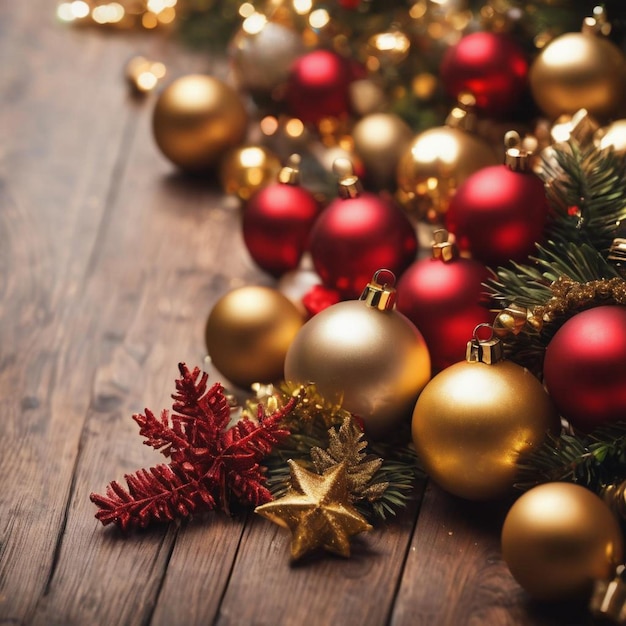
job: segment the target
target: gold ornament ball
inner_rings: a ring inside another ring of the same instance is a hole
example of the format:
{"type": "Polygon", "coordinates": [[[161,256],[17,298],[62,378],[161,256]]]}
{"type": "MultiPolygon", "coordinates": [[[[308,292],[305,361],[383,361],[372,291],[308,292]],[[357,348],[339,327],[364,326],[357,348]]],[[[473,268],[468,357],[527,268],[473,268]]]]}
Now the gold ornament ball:
{"type": "Polygon", "coordinates": [[[532,64],[529,74],[529,81],[532,94],[537,104],[547,117],[554,119],[563,114],[572,114],[581,109],[586,109],[591,116],[606,119],[615,116],[623,108],[626,88],[626,64],[624,56],[618,47],[603,37],[587,33],[567,33],[556,38],[545,47],[532,64]]]}
{"type": "Polygon", "coordinates": [[[548,431],[558,423],[555,409],[539,381],[527,370],[507,359],[492,364],[462,361],[446,368],[434,377],[423,390],[415,406],[412,425],[413,441],[424,468],[434,481],[451,494],[471,500],[488,500],[502,497],[510,491],[516,476],[518,458],[541,442],[548,431]]]}
{"type": "Polygon", "coordinates": [[[397,165],[401,155],[405,152],[412,140],[414,135],[411,129],[401,118],[394,114],[384,113],[373,113],[362,118],[354,127],[352,133],[355,153],[359,156],[365,167],[366,179],[379,189],[391,188],[395,186],[397,165]]]}
{"type": "Polygon", "coordinates": [[[322,396],[328,401],[341,403],[342,407],[363,419],[368,436],[378,438],[386,435],[403,420],[409,421],[412,407],[419,393],[430,377],[430,357],[423,337],[406,317],[394,310],[383,311],[366,306],[364,302],[356,300],[341,302],[323,310],[308,321],[298,333],[288,351],[285,363],[285,380],[301,383],[313,382],[322,396]]]}
{"type": "Polygon", "coordinates": [[[600,149],[605,149],[611,147],[617,155],[622,155],[626,154],[626,119],[621,119],[613,122],[608,126],[597,131],[593,138],[600,149]]]}
{"type": "Polygon", "coordinates": [[[623,552],[622,534],[616,518],[605,503],[596,495],[582,486],[563,482],[553,482],[537,486],[521,496],[509,510],[502,529],[502,550],[503,558],[517,582],[534,598],[543,601],[551,601],[579,598],[591,592],[594,580],[612,578],[616,566],[622,562],[623,552]]]}
{"type": "Polygon", "coordinates": [[[281,169],[281,162],[278,156],[270,150],[262,146],[250,145],[230,150],[224,157],[220,169],[220,179],[224,193],[236,195],[245,202],[258,190],[272,183],[277,182],[278,175],[281,169]]]}
{"type": "Polygon", "coordinates": [[[215,167],[226,151],[240,144],[246,136],[249,117],[237,92],[220,80],[210,76],[193,74],[179,78],[166,87],[157,100],[153,114],[153,134],[158,147],[167,158],[183,170],[193,173],[200,173],[208,171],[215,167]]]}
{"type": "Polygon", "coordinates": [[[216,369],[230,381],[243,389],[256,382],[269,383],[282,379],[285,356],[290,345],[303,323],[303,317],[289,299],[274,289],[262,286],[245,286],[231,291],[220,298],[211,311],[207,321],[205,334],[208,353],[216,369]]]}
{"type": "Polygon", "coordinates": [[[439,220],[447,211],[451,199],[459,186],[472,174],[482,168],[500,163],[501,161],[489,144],[476,135],[462,129],[449,126],[443,126],[426,130],[415,137],[400,157],[397,170],[398,199],[407,211],[416,212],[418,217],[427,219],[434,222],[439,220]]]}

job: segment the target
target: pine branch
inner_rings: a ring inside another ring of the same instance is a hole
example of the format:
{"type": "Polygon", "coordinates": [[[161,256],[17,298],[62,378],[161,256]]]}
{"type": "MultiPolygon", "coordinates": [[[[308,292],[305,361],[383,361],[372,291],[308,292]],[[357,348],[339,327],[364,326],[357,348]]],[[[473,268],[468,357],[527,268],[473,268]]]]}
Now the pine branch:
{"type": "Polygon", "coordinates": [[[524,457],[524,461],[518,465],[519,470],[516,487],[525,490],[543,482],[556,481],[565,481],[577,483],[587,487],[598,493],[607,485],[611,485],[626,478],[626,420],[612,425],[601,427],[589,435],[562,433],[558,436],[549,436],[540,447],[524,457]]]}

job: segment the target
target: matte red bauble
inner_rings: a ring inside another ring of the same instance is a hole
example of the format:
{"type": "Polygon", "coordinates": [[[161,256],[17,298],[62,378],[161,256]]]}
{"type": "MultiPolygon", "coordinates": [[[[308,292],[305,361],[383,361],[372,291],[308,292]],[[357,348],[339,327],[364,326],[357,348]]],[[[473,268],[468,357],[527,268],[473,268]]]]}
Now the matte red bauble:
{"type": "MultiPolygon", "coordinates": [[[[297,267],[303,254],[307,247],[310,231],[321,207],[310,192],[297,184],[297,169],[290,182],[278,182],[261,189],[249,200],[244,209],[242,223],[244,241],[253,260],[264,270],[277,277],[297,267]]],[[[293,172],[293,167],[285,167],[281,172],[279,179],[289,168],[293,172]]]]}
{"type": "Polygon", "coordinates": [[[548,391],[563,417],[582,430],[588,431],[600,425],[626,419],[626,307],[606,305],[586,310],[577,314],[564,323],[551,340],[546,351],[544,366],[544,381],[548,391]]]}
{"type": "Polygon", "coordinates": [[[548,210],[548,205],[542,181],[530,172],[512,171],[506,164],[484,168],[473,174],[460,186],[452,200],[445,220],[448,230],[454,234],[460,250],[470,252],[473,257],[492,267],[505,264],[511,260],[523,263],[535,249],[535,243],[541,241],[548,210]]]}
{"type": "Polygon", "coordinates": [[[303,55],[293,63],[287,83],[286,102],[291,113],[305,122],[315,123],[326,117],[339,117],[344,115],[349,111],[350,103],[349,83],[354,79],[352,68],[349,60],[331,51],[319,49],[303,55]]]}
{"type": "MultiPolygon", "coordinates": [[[[401,209],[394,204],[372,193],[358,193],[353,197],[349,197],[350,192],[346,191],[344,197],[337,198],[320,214],[311,231],[310,250],[314,266],[325,286],[337,290],[343,299],[359,297],[363,287],[378,268],[384,267],[398,276],[414,261],[417,249],[417,237],[411,222],[401,209]]],[[[348,188],[340,184],[340,195],[348,188]]],[[[357,177],[351,176],[350,180],[354,183],[357,177]]]]}
{"type": "Polygon", "coordinates": [[[522,49],[510,36],[489,32],[476,32],[463,37],[458,44],[450,47],[444,55],[440,69],[441,78],[446,91],[456,99],[462,91],[468,91],[475,96],[477,109],[490,116],[499,117],[505,116],[514,109],[527,85],[528,62],[522,49]]]}
{"type": "Polygon", "coordinates": [[[483,264],[475,260],[459,257],[453,244],[447,240],[446,230],[435,231],[432,257],[414,262],[402,275],[397,285],[397,309],[409,318],[420,330],[428,346],[432,362],[433,374],[461,360],[464,356],[468,337],[479,324],[490,323],[494,315],[481,302],[484,289],[482,285],[491,275],[483,264]]]}

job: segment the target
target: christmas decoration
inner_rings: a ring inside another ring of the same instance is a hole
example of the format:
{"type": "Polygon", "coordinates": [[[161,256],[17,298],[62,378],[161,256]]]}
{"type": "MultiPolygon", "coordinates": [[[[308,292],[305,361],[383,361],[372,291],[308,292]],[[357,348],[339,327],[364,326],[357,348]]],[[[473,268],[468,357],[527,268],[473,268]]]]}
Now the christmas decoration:
{"type": "Polygon", "coordinates": [[[478,261],[460,257],[454,243],[448,239],[447,231],[440,229],[435,231],[431,258],[415,261],[400,277],[397,287],[397,308],[413,322],[423,335],[431,356],[433,374],[457,362],[467,343],[467,338],[478,324],[491,322],[493,315],[486,306],[486,299],[481,295],[484,291],[483,284],[489,277],[488,269],[478,261]]]}
{"type": "Polygon", "coordinates": [[[253,13],[243,24],[241,28],[231,41],[228,50],[236,80],[240,88],[249,90],[253,94],[270,94],[286,82],[293,62],[305,53],[305,47],[301,37],[295,30],[285,25],[271,21],[261,14],[253,13]]]}
{"type": "Polygon", "coordinates": [[[524,262],[535,249],[535,244],[541,241],[548,212],[548,206],[543,182],[530,171],[529,154],[520,147],[519,136],[515,133],[507,133],[507,140],[516,143],[514,147],[507,148],[505,164],[483,168],[469,176],[457,190],[451,201],[445,220],[447,227],[455,236],[460,249],[469,252],[475,258],[493,267],[513,261],[524,262]]]}
{"type": "Polygon", "coordinates": [[[340,403],[343,407],[363,420],[366,434],[375,439],[389,434],[404,421],[408,421],[417,396],[430,377],[430,361],[428,350],[421,334],[406,317],[394,310],[395,292],[393,274],[390,282],[380,283],[379,279],[388,271],[379,270],[364,290],[360,300],[341,302],[326,309],[309,320],[298,333],[289,348],[285,361],[285,379],[292,382],[306,383],[313,382],[321,394],[330,401],[340,403]]]}
{"type": "Polygon", "coordinates": [[[349,504],[345,463],[341,463],[333,467],[320,476],[306,470],[293,461],[288,461],[292,473],[291,488],[282,498],[257,507],[254,511],[275,523],[290,530],[292,535],[291,552],[293,560],[298,559],[318,547],[345,557],[350,555],[349,537],[372,529],[365,519],[349,504]]]}
{"type": "Polygon", "coordinates": [[[459,362],[438,373],[424,388],[415,405],[412,424],[413,438],[417,453],[427,473],[445,490],[455,495],[472,500],[486,500],[501,497],[509,493],[515,481],[517,469],[516,462],[542,441],[549,430],[558,428],[557,414],[541,384],[529,371],[510,361],[503,359],[501,342],[496,337],[480,340],[475,332],[474,339],[468,343],[466,361],[459,362]]]}
{"type": "Polygon", "coordinates": [[[318,218],[313,227],[310,238],[310,250],[315,269],[322,279],[324,285],[338,291],[344,299],[357,297],[371,275],[380,267],[385,267],[397,275],[401,274],[415,258],[417,247],[417,238],[413,226],[401,209],[390,201],[371,193],[363,192],[358,178],[354,175],[351,163],[346,159],[337,159],[335,163],[335,170],[339,176],[339,191],[340,197],[331,202],[318,218]]]}
{"type": "Polygon", "coordinates": [[[285,98],[289,111],[306,123],[316,123],[326,117],[345,117],[349,112],[349,85],[357,76],[353,66],[349,60],[336,53],[329,50],[317,49],[303,55],[292,64],[287,84],[285,98]]]}
{"type": "Polygon", "coordinates": [[[590,596],[594,580],[610,578],[623,557],[623,544],[622,533],[615,517],[598,496],[578,485],[556,482],[537,486],[521,496],[513,505],[507,515],[502,530],[502,555],[515,579],[535,599],[553,601],[590,596]]]}
{"type": "Polygon", "coordinates": [[[529,72],[529,81],[533,97],[546,116],[554,120],[561,114],[573,113],[583,108],[596,117],[608,120],[623,110],[626,85],[626,61],[622,52],[616,45],[602,35],[600,31],[601,22],[599,13],[595,12],[595,17],[586,18],[583,23],[582,32],[563,34],[553,40],[545,47],[534,61],[529,72]]]}
{"type": "Polygon", "coordinates": [[[288,271],[296,269],[308,245],[309,233],[321,207],[313,195],[307,190],[299,185],[299,155],[292,155],[289,164],[280,171],[278,178],[278,182],[265,187],[252,196],[244,208],[242,222],[244,241],[252,257],[259,266],[270,274],[279,277],[288,271]]]}
{"type": "Polygon", "coordinates": [[[281,168],[281,162],[277,155],[267,148],[259,145],[247,145],[237,148],[231,149],[222,157],[220,169],[220,182],[225,193],[235,195],[245,202],[249,200],[256,192],[266,187],[275,181],[281,168]]]}
{"type": "Polygon", "coordinates": [[[465,36],[455,45],[449,47],[443,58],[440,70],[443,83],[448,94],[457,99],[462,92],[469,92],[475,97],[477,110],[489,116],[505,117],[514,110],[525,90],[527,84],[528,62],[522,48],[510,35],[490,32],[475,32],[465,36]]]}
{"type": "Polygon", "coordinates": [[[132,417],[140,427],[140,435],[145,437],[145,443],[170,458],[170,463],[140,470],[131,475],[126,475],[127,489],[115,481],[110,482],[105,495],[91,493],[90,500],[99,507],[96,517],[105,525],[115,523],[124,531],[147,526],[153,522],[169,522],[176,518],[186,518],[202,510],[220,509],[229,512],[232,500],[257,505],[268,501],[272,498],[264,483],[263,469],[258,462],[279,442],[290,434],[280,423],[295,403],[295,398],[268,417],[260,406],[256,421],[240,420],[230,428],[230,407],[220,384],[215,384],[207,391],[207,375],[196,368],[192,372],[183,364],[179,364],[181,378],[177,380],[172,416],[165,409],[158,418],[149,410],[132,417]]]}
{"type": "Polygon", "coordinates": [[[223,155],[230,149],[242,143],[246,135],[248,122],[248,115],[238,94],[224,82],[212,76],[196,74],[192,74],[177,79],[167,86],[159,96],[153,112],[152,125],[155,141],[162,152],[169,160],[182,169],[194,173],[202,173],[215,167],[223,155]]]}
{"type": "Polygon", "coordinates": [[[289,271],[283,274],[278,281],[277,285],[277,289],[292,301],[292,302],[300,311],[304,317],[308,317],[308,313],[303,301],[306,295],[315,287],[321,285],[321,279],[317,273],[310,267],[308,263],[302,263],[299,268],[289,271]]]}
{"type": "Polygon", "coordinates": [[[623,156],[626,152],[626,119],[621,119],[613,122],[606,127],[599,129],[594,137],[597,144],[600,149],[612,148],[617,154],[623,156]]]}
{"type": "MultiPolygon", "coordinates": [[[[485,167],[498,163],[496,153],[488,143],[471,132],[475,125],[475,116],[467,104],[462,104],[454,108],[446,120],[445,126],[431,128],[418,134],[400,158],[397,171],[398,199],[406,210],[432,222],[439,222],[448,209],[449,203],[459,185],[465,181],[469,175],[485,167]]],[[[464,102],[472,101],[465,97],[464,102]]]]}
{"type": "Polygon", "coordinates": [[[626,443],[626,422],[622,421],[615,424],[602,426],[589,433],[579,433],[573,434],[563,430],[559,435],[549,434],[542,444],[530,453],[518,465],[519,469],[517,483],[520,489],[527,490],[543,482],[558,481],[573,482],[582,485],[599,494],[609,491],[614,492],[614,487],[622,481],[626,468],[625,457],[626,443]]]}
{"type": "Polygon", "coordinates": [[[242,413],[251,417],[257,414],[259,402],[268,410],[275,410],[286,405],[294,396],[299,399],[284,419],[283,424],[291,433],[289,438],[276,446],[264,460],[267,471],[267,487],[275,498],[286,494],[290,480],[290,471],[284,460],[290,458],[305,468],[320,473],[341,462],[346,462],[349,499],[356,509],[370,521],[383,520],[408,504],[417,476],[424,476],[418,466],[413,448],[407,445],[404,433],[389,441],[370,442],[365,439],[360,420],[337,404],[330,402],[319,394],[314,384],[302,385],[282,382],[278,387],[258,385],[256,398],[247,401],[242,413]]]}
{"type": "Polygon", "coordinates": [[[367,115],[357,122],[352,131],[355,152],[363,162],[365,169],[364,181],[376,189],[390,189],[395,186],[397,165],[400,157],[406,150],[413,137],[413,133],[408,125],[398,116],[393,114],[380,112],[367,115]]]}
{"type": "Polygon", "coordinates": [[[594,582],[593,592],[589,605],[591,614],[595,619],[600,620],[609,621],[609,623],[623,624],[626,619],[626,566],[619,564],[616,569],[614,575],[611,579],[601,579],[594,582]]]}
{"type": "Polygon", "coordinates": [[[57,17],[63,21],[82,25],[86,24],[124,29],[138,28],[148,30],[167,28],[173,24],[177,16],[177,0],[163,0],[159,2],[148,0],[122,0],[118,2],[109,2],[101,0],[78,0],[80,1],[60,2],[57,7],[57,17]]]}
{"type": "Polygon", "coordinates": [[[601,424],[613,422],[626,418],[626,306],[599,306],[577,314],[562,325],[549,343],[546,351],[544,367],[544,379],[548,391],[562,415],[577,428],[588,431],[601,424]]]}
{"type": "Polygon", "coordinates": [[[205,332],[206,344],[212,363],[228,380],[242,388],[246,388],[255,382],[272,382],[282,379],[284,361],[287,350],[303,323],[302,315],[288,298],[273,288],[261,286],[245,286],[229,291],[216,302],[208,317],[205,332]]]}

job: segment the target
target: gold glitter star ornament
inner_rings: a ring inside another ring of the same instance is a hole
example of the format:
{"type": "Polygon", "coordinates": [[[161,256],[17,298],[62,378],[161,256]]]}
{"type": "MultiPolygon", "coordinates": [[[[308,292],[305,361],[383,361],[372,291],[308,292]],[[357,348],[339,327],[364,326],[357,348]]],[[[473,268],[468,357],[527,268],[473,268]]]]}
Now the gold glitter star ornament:
{"type": "Polygon", "coordinates": [[[345,557],[350,557],[350,537],[364,531],[372,530],[372,526],[367,521],[349,502],[346,467],[344,462],[337,464],[320,475],[307,470],[290,459],[291,485],[285,496],[256,508],[255,512],[275,523],[289,529],[292,535],[291,556],[295,561],[318,547],[345,557]]]}

